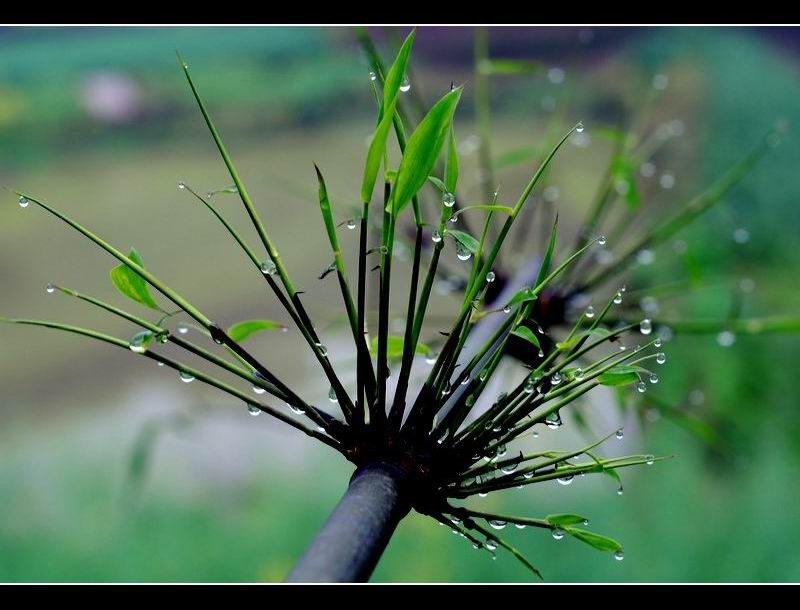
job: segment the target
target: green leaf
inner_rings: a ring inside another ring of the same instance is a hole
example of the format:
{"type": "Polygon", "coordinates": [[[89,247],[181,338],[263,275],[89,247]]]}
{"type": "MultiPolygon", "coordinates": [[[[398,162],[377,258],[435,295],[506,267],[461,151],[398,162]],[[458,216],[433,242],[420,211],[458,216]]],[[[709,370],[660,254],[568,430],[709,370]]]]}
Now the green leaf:
{"type": "Polygon", "coordinates": [[[511,306],[524,302],[537,299],[537,295],[533,288],[529,287],[524,287],[517,292],[507,304],[509,306],[511,306]]]}
{"type": "Polygon", "coordinates": [[[413,29],[404,42],[397,56],[384,81],[384,94],[378,124],[371,140],[367,155],[361,189],[361,197],[363,202],[370,202],[380,166],[384,156],[388,134],[393,122],[400,86],[405,75],[408,61],[415,34],[413,29]]]}
{"type": "Polygon", "coordinates": [[[587,520],[585,517],[575,514],[563,513],[565,514],[556,514],[548,515],[544,518],[547,522],[554,526],[560,527],[579,524],[583,524],[587,520]]]}
{"type": "Polygon", "coordinates": [[[438,159],[449,129],[454,112],[463,89],[459,87],[444,95],[431,109],[414,131],[409,139],[398,169],[398,174],[391,200],[386,208],[389,213],[394,209],[398,215],[427,180],[433,167],[438,159]]]}
{"type": "Polygon", "coordinates": [[[607,552],[614,552],[622,550],[622,545],[614,539],[598,534],[581,529],[569,527],[563,529],[569,534],[579,540],[599,550],[607,552]]]}
{"type": "Polygon", "coordinates": [[[489,75],[524,75],[537,74],[543,70],[541,62],[529,60],[517,59],[485,59],[479,63],[479,69],[481,73],[489,75]]]}
{"type": "MultiPolygon", "coordinates": [[[[447,192],[448,190],[443,181],[435,176],[429,176],[428,179],[437,189],[443,193],[447,192]]],[[[396,178],[396,171],[395,176],[396,178]]]]}
{"type": "Polygon", "coordinates": [[[473,254],[476,254],[480,245],[479,241],[469,234],[463,231],[448,229],[445,235],[449,235],[473,254]]]}
{"type": "Polygon", "coordinates": [[[551,233],[548,247],[544,256],[534,285],[539,286],[545,278],[549,269],[556,243],[558,216],[556,216],[551,233]]]}
{"type": "Polygon", "coordinates": [[[639,376],[640,368],[626,365],[620,365],[612,368],[599,375],[597,379],[602,385],[611,386],[619,386],[626,385],[639,381],[639,376]]]}
{"type": "Polygon", "coordinates": [[[321,211],[329,240],[335,253],[338,249],[338,243],[335,224],[329,199],[325,182],[320,170],[315,163],[314,167],[317,175],[319,188],[319,202],[321,211]]]}
{"type": "Polygon", "coordinates": [[[531,329],[526,326],[520,326],[513,330],[511,334],[521,338],[527,341],[535,346],[535,347],[540,348],[540,344],[538,339],[535,334],[531,329]]]}
{"type": "Polygon", "coordinates": [[[280,323],[269,320],[257,319],[238,322],[227,329],[227,333],[234,341],[241,342],[247,339],[256,332],[267,330],[272,330],[284,328],[280,323]]]}
{"type": "MultiPolygon", "coordinates": [[[[392,360],[397,360],[402,358],[404,346],[404,338],[400,336],[389,335],[387,338],[387,359],[392,360]]],[[[430,352],[432,348],[422,343],[418,342],[415,349],[415,353],[424,355],[430,352]]],[[[370,346],[370,353],[374,355],[378,353],[378,337],[373,337],[370,346]]]]}
{"type": "MultiPolygon", "coordinates": [[[[111,269],[110,274],[111,279],[115,287],[124,295],[131,299],[152,309],[160,310],[158,305],[150,294],[148,284],[139,274],[125,263],[111,269]]],[[[132,261],[141,267],[144,267],[143,259],[136,249],[131,247],[128,256],[132,261]]]]}
{"type": "Polygon", "coordinates": [[[607,329],[598,327],[577,334],[568,341],[556,343],[556,348],[563,350],[571,348],[584,338],[588,336],[594,335],[602,338],[607,337],[611,334],[607,329]]]}
{"type": "Polygon", "coordinates": [[[446,187],[446,191],[455,195],[459,173],[459,168],[456,141],[453,127],[451,122],[449,133],[448,147],[445,166],[444,183],[446,187]]]}
{"type": "Polygon", "coordinates": [[[505,206],[492,204],[477,204],[464,207],[460,209],[452,215],[456,218],[466,211],[478,209],[487,211],[504,213],[510,216],[513,214],[513,208],[509,206],[505,206]]]}
{"type": "Polygon", "coordinates": [[[615,480],[621,489],[622,485],[621,478],[615,469],[611,468],[602,468],[602,472],[611,478],[615,480]]]}

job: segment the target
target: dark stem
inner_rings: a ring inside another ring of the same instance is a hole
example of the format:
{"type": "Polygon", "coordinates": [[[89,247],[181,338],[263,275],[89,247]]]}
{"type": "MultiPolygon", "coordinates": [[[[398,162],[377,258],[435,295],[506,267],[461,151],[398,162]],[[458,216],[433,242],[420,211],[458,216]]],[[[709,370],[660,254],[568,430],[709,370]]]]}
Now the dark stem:
{"type": "Polygon", "coordinates": [[[399,468],[387,463],[379,462],[360,467],[354,474],[344,495],[312,541],[287,578],[285,582],[364,582],[368,580],[399,522],[411,510],[406,485],[407,475],[399,468]]]}

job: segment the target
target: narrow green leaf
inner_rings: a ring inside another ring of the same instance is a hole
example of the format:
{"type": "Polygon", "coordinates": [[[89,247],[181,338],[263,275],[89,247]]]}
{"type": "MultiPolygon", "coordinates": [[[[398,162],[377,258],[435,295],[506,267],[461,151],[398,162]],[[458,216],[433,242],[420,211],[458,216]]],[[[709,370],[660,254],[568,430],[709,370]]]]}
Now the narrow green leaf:
{"type": "Polygon", "coordinates": [[[452,216],[456,218],[466,211],[473,210],[480,210],[503,213],[509,216],[513,214],[513,208],[509,206],[505,206],[492,204],[477,204],[464,207],[456,211],[452,216]]]}
{"type": "MultiPolygon", "coordinates": [[[[445,184],[442,180],[435,176],[429,176],[428,179],[440,192],[444,193],[448,191],[448,190],[445,184]]],[[[395,171],[395,178],[397,174],[395,171]]]]}
{"type": "Polygon", "coordinates": [[[540,348],[540,344],[538,339],[535,334],[531,329],[526,326],[519,326],[510,333],[525,340],[532,344],[537,348],[540,348]]]}
{"type": "Polygon", "coordinates": [[[448,132],[454,112],[463,89],[459,87],[444,95],[431,109],[414,131],[409,139],[398,169],[398,174],[391,200],[386,209],[391,213],[393,209],[399,214],[427,180],[433,167],[438,159],[448,132]]]}
{"type": "Polygon", "coordinates": [[[388,134],[393,122],[397,101],[400,86],[405,75],[408,61],[415,34],[413,29],[404,42],[393,65],[390,69],[384,82],[384,94],[378,124],[371,140],[367,155],[361,189],[361,197],[363,202],[370,202],[380,166],[384,156],[388,134]]]}
{"type": "Polygon", "coordinates": [[[272,330],[284,328],[280,323],[269,320],[257,319],[238,322],[228,328],[227,334],[236,342],[241,342],[247,339],[256,332],[267,330],[272,330]]]}
{"type": "Polygon", "coordinates": [[[478,240],[469,234],[463,231],[448,229],[445,235],[449,235],[473,254],[476,254],[480,245],[478,240]]]}
{"type": "Polygon", "coordinates": [[[639,368],[625,365],[620,365],[610,369],[599,375],[597,379],[602,385],[611,386],[619,386],[626,385],[639,381],[639,368]]]}
{"type": "Polygon", "coordinates": [[[611,334],[610,331],[604,328],[598,327],[577,334],[568,341],[556,343],[556,347],[559,349],[564,350],[571,348],[587,336],[595,335],[601,338],[607,337],[611,334]]]}
{"type": "Polygon", "coordinates": [[[588,520],[584,517],[576,514],[563,513],[565,514],[556,514],[548,515],[544,518],[547,522],[554,526],[560,527],[572,525],[582,524],[588,520]]]}
{"type": "Polygon", "coordinates": [[[137,333],[130,339],[130,346],[133,351],[140,352],[144,352],[152,341],[155,335],[150,331],[145,330],[137,333]]]}
{"type": "Polygon", "coordinates": [[[531,60],[517,59],[487,59],[479,63],[479,69],[483,74],[492,75],[526,75],[537,74],[543,70],[541,62],[531,60]]]}
{"type": "Polygon", "coordinates": [[[614,552],[622,550],[622,545],[614,539],[598,534],[577,528],[565,527],[564,530],[573,537],[599,550],[606,552],[614,552]]]}
{"type": "MultiPolygon", "coordinates": [[[[396,360],[401,358],[403,354],[404,344],[404,337],[391,335],[387,337],[387,358],[390,360],[396,360]]],[[[415,348],[415,353],[423,355],[427,354],[431,351],[430,347],[422,343],[418,342],[415,348]]],[[[370,346],[370,353],[374,355],[378,353],[378,337],[373,337],[370,346]]]]}
{"type": "Polygon", "coordinates": [[[556,243],[557,235],[557,230],[558,216],[556,216],[551,233],[549,243],[541,264],[534,286],[539,286],[543,281],[548,273],[556,243]]]}
{"type": "Polygon", "coordinates": [[[334,221],[331,207],[325,182],[320,170],[315,163],[314,166],[318,180],[319,190],[319,202],[321,212],[329,239],[334,252],[338,251],[338,243],[336,231],[336,225],[334,221]]]}
{"type": "MultiPolygon", "coordinates": [[[[115,287],[124,295],[133,300],[150,308],[158,310],[160,309],[158,305],[150,294],[148,285],[146,281],[128,265],[124,263],[111,269],[110,274],[111,279],[115,287]]],[[[128,256],[132,261],[142,267],[144,267],[142,258],[136,249],[131,247],[128,256]]]]}
{"type": "Polygon", "coordinates": [[[444,184],[448,193],[455,194],[459,175],[459,167],[456,142],[454,130],[451,123],[449,134],[448,147],[445,166],[444,184]]]}

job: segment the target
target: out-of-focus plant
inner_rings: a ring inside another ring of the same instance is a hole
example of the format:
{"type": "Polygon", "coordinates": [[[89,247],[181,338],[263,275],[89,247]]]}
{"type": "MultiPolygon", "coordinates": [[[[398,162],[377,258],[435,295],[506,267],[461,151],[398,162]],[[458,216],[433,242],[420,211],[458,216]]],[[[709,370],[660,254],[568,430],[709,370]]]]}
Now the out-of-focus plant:
{"type": "MultiPolygon", "coordinates": [[[[665,362],[658,320],[632,318],[623,305],[624,285],[572,317],[566,303],[601,286],[623,270],[629,255],[599,269],[588,261],[606,246],[606,238],[598,234],[604,211],[613,203],[616,183],[635,168],[631,138],[612,132],[618,150],[606,181],[576,244],[563,257],[557,254],[557,217],[545,217],[548,229],[535,269],[515,287],[498,268],[498,256],[509,244],[519,219],[564,143],[585,131],[580,122],[556,136],[541,155],[520,155],[520,161],[539,157],[523,190],[511,203],[503,203],[495,190],[484,200],[469,204],[458,197],[459,165],[453,120],[463,89],[453,86],[413,124],[401,110],[400,100],[409,89],[408,64],[415,33],[405,39],[392,65],[386,70],[374,52],[371,81],[379,110],[367,153],[360,192],[361,213],[358,219],[336,217],[321,169],[316,168],[320,212],[334,258],[326,273],[336,275],[357,358],[355,388],[347,388],[304,305],[302,297],[243,182],[183,60],[180,65],[234,185],[201,195],[182,181],[178,187],[205,207],[238,244],[260,279],[277,298],[330,385],[330,408],[313,405],[245,347],[252,334],[286,328],[273,320],[246,320],[224,328],[151,271],[134,248],[127,255],[52,205],[27,192],[16,192],[23,209],[33,204],[60,219],[121,262],[110,271],[115,288],[149,312],[142,316],[69,288],[50,284],[46,292],[71,296],[129,321],[140,329],[128,340],[79,326],[24,318],[3,318],[4,322],[53,328],[99,340],[176,370],[182,382],[202,381],[242,401],[252,416],[264,412],[336,451],[357,467],[346,493],[290,575],[291,581],[367,580],[399,521],[413,509],[446,525],[477,548],[493,554],[502,546],[539,576],[539,571],[497,532],[509,524],[546,530],[557,540],[569,536],[622,560],[622,544],[586,529],[586,517],[566,512],[533,518],[474,510],[470,499],[506,489],[553,481],[566,485],[582,474],[604,474],[622,491],[619,470],[664,459],[647,454],[603,457],[598,448],[623,433],[619,429],[580,448],[540,451],[525,448],[542,428],[560,428],[562,411],[586,404],[580,399],[597,386],[644,388],[658,379],[654,369],[665,362]],[[432,289],[443,280],[439,272],[448,247],[465,268],[462,283],[463,298],[447,329],[433,328],[427,314],[432,289]],[[403,335],[392,335],[392,269],[402,226],[411,225],[413,244],[403,335]],[[254,248],[213,203],[215,195],[238,195],[261,245],[254,248]],[[337,233],[344,226],[360,233],[356,270],[346,268],[337,233]],[[204,360],[210,370],[195,368],[161,352],[165,342],[204,360]],[[480,231],[456,230],[447,222],[463,214],[482,219],[480,231]],[[420,197],[424,186],[437,192],[433,216],[426,216],[420,197]],[[374,283],[378,293],[378,315],[368,320],[367,291],[374,283]],[[190,325],[210,341],[203,345],[187,338],[190,325]],[[490,383],[502,370],[503,392],[495,394],[490,383]],[[389,138],[395,138],[401,154],[398,162],[388,150],[389,138]],[[231,383],[216,377],[220,371],[236,379],[231,383]],[[517,356],[508,373],[506,354],[517,356]],[[192,320],[174,325],[184,315],[192,320]]],[[[768,147],[771,135],[734,170],[680,213],[636,242],[633,254],[664,239],[720,198],[768,147]]],[[[478,53],[478,67],[485,72],[488,59],[478,53]]]]}

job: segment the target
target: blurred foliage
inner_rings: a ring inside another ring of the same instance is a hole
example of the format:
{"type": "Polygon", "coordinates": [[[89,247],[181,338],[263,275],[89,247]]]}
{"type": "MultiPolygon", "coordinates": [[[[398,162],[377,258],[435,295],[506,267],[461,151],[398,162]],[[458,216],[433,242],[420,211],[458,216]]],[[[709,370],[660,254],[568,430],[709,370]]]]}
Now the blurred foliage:
{"type": "MultiPolygon", "coordinates": [[[[287,29],[106,28],[91,30],[4,30],[0,66],[0,177],[64,196],[82,216],[120,240],[133,239],[131,225],[148,226],[143,247],[145,258],[231,319],[272,315],[276,310],[242,278],[225,272],[210,285],[204,277],[209,265],[239,269],[233,246],[220,244],[221,253],[193,252],[190,266],[170,247],[176,225],[206,245],[219,237],[206,219],[168,192],[180,178],[198,181],[198,188],[221,188],[227,184],[210,147],[193,145],[200,127],[173,59],[176,46],[198,69],[205,94],[225,132],[232,132],[254,191],[294,207],[276,219],[286,236],[316,215],[312,161],[322,159],[333,201],[343,207],[357,191],[364,136],[372,128],[366,71],[346,30],[287,29]],[[144,93],[144,112],[125,124],[98,123],[81,108],[77,92],[84,75],[109,69],[131,75],[144,93]]],[[[349,476],[347,465],[319,449],[252,420],[243,411],[157,436],[138,503],[124,507],[123,480],[131,450],[154,408],[170,413],[181,405],[154,372],[133,368],[75,340],[10,333],[0,346],[4,388],[0,442],[0,580],[185,580],[190,581],[281,580],[338,498],[349,476]]],[[[534,494],[510,491],[491,509],[542,513],[575,510],[625,544],[625,562],[600,557],[579,543],[529,529],[509,534],[551,580],[665,581],[800,580],[800,529],[790,509],[800,501],[795,475],[800,462],[800,421],[794,372],[798,341],[792,336],[739,337],[731,348],[719,348],[713,336],[679,337],[671,343],[658,394],[690,410],[727,421],[728,454],[712,453],[679,429],[648,420],[647,447],[655,453],[676,453],[679,458],[625,477],[625,495],[616,497],[613,484],[586,480],[534,494]]],[[[591,118],[612,120],[637,104],[655,71],[671,76],[661,112],[685,120],[688,136],[663,162],[674,167],[677,187],[662,200],[688,195],[717,177],[778,118],[790,124],[787,140],[719,207],[681,236],[704,283],[725,277],[729,288],[694,293],[691,314],[721,316],[731,309],[741,278],[753,279],[755,290],[742,295],[742,312],[754,315],[800,311],[800,292],[791,281],[799,269],[800,184],[795,171],[800,155],[794,128],[800,123],[798,59],[753,30],[655,29],[599,50],[593,65],[591,47],[557,47],[577,65],[566,69],[580,81],[573,95],[591,132],[591,118]],[[745,226],[751,239],[740,245],[731,236],[745,226]]],[[[44,283],[81,261],[78,289],[106,283],[109,263],[58,228],[4,206],[0,211],[0,273],[9,289],[0,298],[2,314],[39,307],[44,283]],[[57,245],[58,260],[34,247],[41,238],[57,245]]],[[[414,516],[403,522],[373,580],[528,580],[523,568],[502,554],[495,563],[443,528],[414,516]]],[[[496,108],[497,153],[528,141],[518,125],[549,91],[541,80],[519,78],[502,83],[496,108]]],[[[289,243],[284,257],[305,272],[309,287],[327,260],[324,246],[289,243]]],[[[560,174],[577,189],[561,214],[568,217],[585,208],[578,172],[597,171],[591,161],[578,161],[560,174]]],[[[643,272],[667,279],[685,264],[666,243],[643,272]]],[[[431,56],[425,70],[450,71],[431,56]]],[[[264,348],[286,353],[292,340],[264,348]]],[[[66,315],[82,315],[81,309],[60,305],[66,315]]],[[[467,109],[459,135],[469,135],[467,109]]],[[[472,50],[459,48],[465,66],[472,50]]]]}

